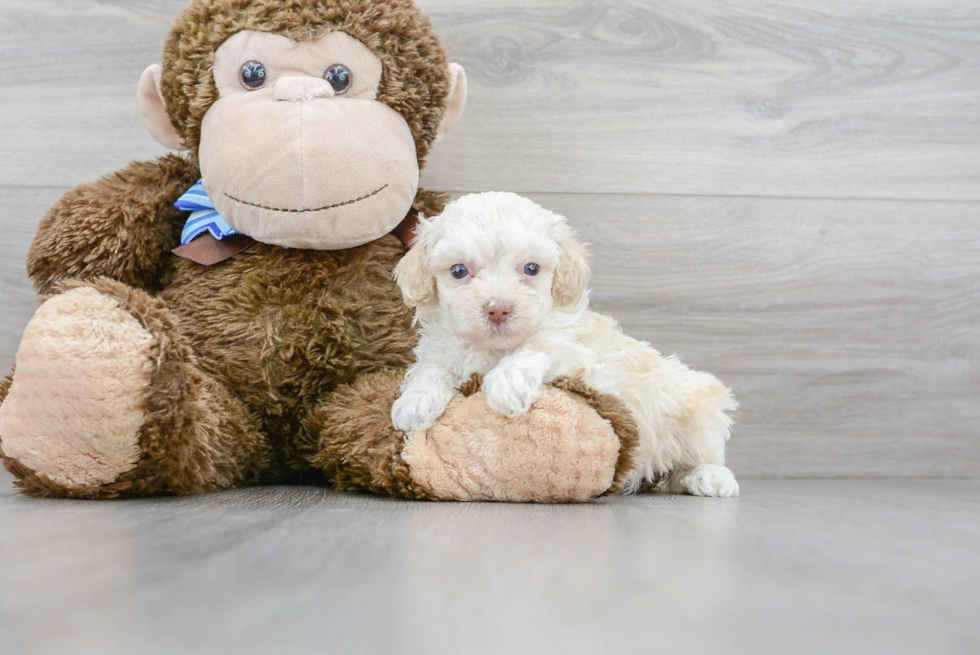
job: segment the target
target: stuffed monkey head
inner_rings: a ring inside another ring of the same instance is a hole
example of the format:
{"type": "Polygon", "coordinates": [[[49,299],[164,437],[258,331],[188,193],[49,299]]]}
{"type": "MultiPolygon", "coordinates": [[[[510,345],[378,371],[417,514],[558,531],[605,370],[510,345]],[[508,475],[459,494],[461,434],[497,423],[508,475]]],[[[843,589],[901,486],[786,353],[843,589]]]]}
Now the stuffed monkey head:
{"type": "Polygon", "coordinates": [[[234,228],[260,242],[290,247],[330,250],[359,246],[386,235],[405,218],[418,191],[419,171],[431,144],[459,118],[465,102],[466,82],[462,67],[450,63],[427,18],[408,0],[193,0],[177,19],[164,48],[163,64],[147,68],[138,84],[141,110],[150,133],[166,147],[189,150],[199,163],[204,185],[217,211],[234,228]]]}

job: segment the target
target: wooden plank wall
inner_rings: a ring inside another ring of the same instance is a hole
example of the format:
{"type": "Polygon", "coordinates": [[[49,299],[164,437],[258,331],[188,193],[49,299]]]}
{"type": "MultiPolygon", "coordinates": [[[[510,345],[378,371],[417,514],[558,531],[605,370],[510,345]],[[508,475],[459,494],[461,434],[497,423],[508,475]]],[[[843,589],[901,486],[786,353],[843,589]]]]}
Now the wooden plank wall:
{"type": "MultiPolygon", "coordinates": [[[[422,0],[453,55],[469,72],[471,98],[464,120],[436,149],[424,174],[425,186],[460,193],[492,189],[519,191],[570,217],[593,247],[595,301],[634,334],[721,376],[743,401],[729,462],[743,476],[977,476],[980,465],[980,4],[966,0],[744,0],[422,0]]],[[[4,237],[0,242],[0,366],[7,370],[36,301],[23,272],[24,256],[39,217],[67,188],[121,167],[130,160],[162,154],[141,126],[133,89],[144,66],[157,60],[169,23],[184,0],[1,0],[0,5],[0,221],[4,237]]]]}

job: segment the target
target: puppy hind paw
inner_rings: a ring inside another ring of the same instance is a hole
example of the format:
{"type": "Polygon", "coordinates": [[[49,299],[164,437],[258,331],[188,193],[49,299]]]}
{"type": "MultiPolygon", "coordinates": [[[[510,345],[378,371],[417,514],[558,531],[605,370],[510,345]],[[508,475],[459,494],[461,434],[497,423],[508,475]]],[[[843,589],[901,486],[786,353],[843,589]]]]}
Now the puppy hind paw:
{"type": "Polygon", "coordinates": [[[710,497],[738,497],[740,492],[739,485],[730,469],[724,466],[714,465],[702,465],[676,476],[671,476],[671,491],[675,493],[687,493],[692,495],[710,497]]]}

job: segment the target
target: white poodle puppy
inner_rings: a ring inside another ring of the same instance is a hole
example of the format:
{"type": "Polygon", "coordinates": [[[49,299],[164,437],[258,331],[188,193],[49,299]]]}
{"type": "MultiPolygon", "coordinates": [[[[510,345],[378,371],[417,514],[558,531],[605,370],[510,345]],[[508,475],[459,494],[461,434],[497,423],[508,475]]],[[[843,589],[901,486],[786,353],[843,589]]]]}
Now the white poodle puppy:
{"type": "Polygon", "coordinates": [[[408,306],[415,308],[420,334],[415,363],[407,372],[400,397],[392,408],[393,425],[407,434],[433,426],[463,383],[475,372],[484,375],[482,390],[492,410],[513,418],[529,410],[546,383],[562,376],[579,377],[596,390],[616,395],[631,408],[640,429],[640,446],[626,489],[634,491],[667,475],[668,490],[706,496],[738,496],[739,484],[724,463],[732,411],[737,407],[730,391],[714,376],[688,368],[675,357],[663,357],[648,344],[624,335],[614,319],[589,310],[589,265],[584,247],[563,218],[516,194],[492,192],[465,196],[448,205],[441,217],[422,221],[410,251],[393,272],[408,306]]]}

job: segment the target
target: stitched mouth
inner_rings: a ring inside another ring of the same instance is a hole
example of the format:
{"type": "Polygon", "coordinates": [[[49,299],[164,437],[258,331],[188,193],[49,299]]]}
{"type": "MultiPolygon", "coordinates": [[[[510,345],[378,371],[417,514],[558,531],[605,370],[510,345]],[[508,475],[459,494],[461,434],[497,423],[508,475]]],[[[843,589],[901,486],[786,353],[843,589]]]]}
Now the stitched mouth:
{"type": "Polygon", "coordinates": [[[339,203],[317,208],[301,209],[277,208],[253,203],[236,198],[227,193],[223,194],[228,198],[240,204],[273,211],[289,213],[305,213],[322,211],[335,208],[351,205],[377,195],[387,188],[390,185],[386,184],[378,189],[368,194],[358,198],[339,203]]]}

